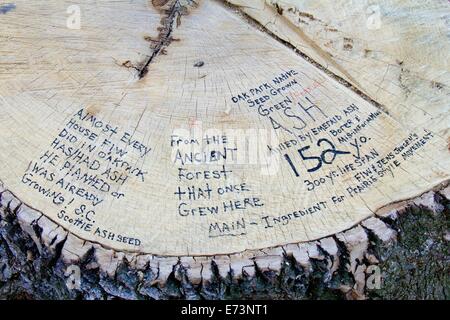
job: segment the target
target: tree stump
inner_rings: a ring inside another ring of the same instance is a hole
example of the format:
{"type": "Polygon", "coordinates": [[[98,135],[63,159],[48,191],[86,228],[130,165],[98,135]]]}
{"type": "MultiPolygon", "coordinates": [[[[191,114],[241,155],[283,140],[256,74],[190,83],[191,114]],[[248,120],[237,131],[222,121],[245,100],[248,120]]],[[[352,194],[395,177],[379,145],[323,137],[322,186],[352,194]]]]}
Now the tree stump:
{"type": "Polygon", "coordinates": [[[68,1],[21,1],[0,5],[0,124],[0,180],[0,297],[12,298],[159,299],[176,298],[207,299],[271,297],[276,298],[322,298],[411,297],[411,292],[392,293],[388,282],[370,292],[378,278],[388,279],[395,260],[403,267],[413,250],[429,244],[419,260],[437,262],[427,272],[437,290],[430,295],[424,280],[422,298],[448,297],[448,277],[435,274],[448,268],[449,128],[448,3],[444,1],[417,5],[410,1],[381,1],[374,6],[347,1],[329,2],[240,1],[144,0],[129,2],[81,1],[77,6],[68,1]],[[411,246],[408,238],[422,231],[413,225],[428,227],[430,234],[411,246]]]}

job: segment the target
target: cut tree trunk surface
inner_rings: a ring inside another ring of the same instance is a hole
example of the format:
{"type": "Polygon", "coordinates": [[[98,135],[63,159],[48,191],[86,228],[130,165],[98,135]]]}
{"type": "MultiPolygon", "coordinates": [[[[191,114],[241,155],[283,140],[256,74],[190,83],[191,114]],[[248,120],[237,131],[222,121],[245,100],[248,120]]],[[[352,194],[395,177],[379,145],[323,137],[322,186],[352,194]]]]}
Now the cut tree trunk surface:
{"type": "MultiPolygon", "coordinates": [[[[288,1],[155,1],[81,1],[79,5],[56,1],[16,1],[14,5],[0,5],[0,116],[1,244],[1,296],[84,298],[200,298],[249,297],[251,293],[277,288],[282,291],[267,297],[322,298],[339,291],[345,298],[365,298],[373,264],[390,269],[405,265],[412,252],[405,240],[417,231],[413,222],[433,229],[430,236],[434,264],[425,273],[448,269],[447,200],[450,169],[449,146],[448,2],[416,5],[406,1],[381,1],[377,6],[341,0],[330,5],[322,1],[296,3],[288,1]],[[71,292],[64,282],[80,271],[81,284],[71,292]],[[411,212],[411,206],[427,207],[432,213],[411,212]],[[20,275],[24,269],[37,275],[20,275]]],[[[445,298],[448,293],[436,274],[436,292],[430,293],[424,283],[423,298],[445,298]]],[[[392,291],[378,291],[379,297],[395,297],[392,291]]],[[[396,297],[412,297],[405,290],[396,297]]]]}

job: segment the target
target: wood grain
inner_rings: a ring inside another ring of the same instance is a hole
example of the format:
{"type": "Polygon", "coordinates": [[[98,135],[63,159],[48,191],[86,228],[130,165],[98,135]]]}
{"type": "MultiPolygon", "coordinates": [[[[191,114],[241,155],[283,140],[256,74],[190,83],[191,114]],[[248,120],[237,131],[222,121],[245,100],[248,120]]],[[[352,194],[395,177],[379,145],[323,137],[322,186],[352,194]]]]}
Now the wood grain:
{"type": "MultiPolygon", "coordinates": [[[[131,252],[163,256],[209,256],[235,253],[321,239],[347,230],[393,203],[416,197],[447,183],[449,178],[447,66],[445,56],[447,42],[431,41],[437,52],[428,59],[416,54],[421,38],[400,53],[392,35],[366,32],[375,41],[368,47],[362,31],[356,28],[338,33],[345,43],[323,56],[322,42],[316,42],[318,29],[297,28],[293,15],[323,29],[327,11],[318,3],[313,10],[291,11],[283,6],[281,22],[267,25],[264,19],[274,16],[271,4],[241,8],[273,32],[322,62],[332,56],[334,60],[326,66],[383,105],[385,109],[373,104],[272,37],[248,23],[231,9],[217,1],[176,1],[167,9],[159,11],[148,1],[80,2],[81,29],[68,28],[66,11],[71,1],[16,1],[16,9],[0,16],[0,149],[0,177],[5,189],[27,206],[42,215],[39,221],[50,246],[56,237],[87,240],[104,251],[99,258],[110,272],[115,269],[114,261],[131,252]],[[402,74],[408,78],[406,89],[392,79],[402,74]],[[383,58],[390,53],[389,60],[381,62],[372,55],[381,50],[383,58]],[[395,67],[380,68],[393,63],[401,58],[395,67]]],[[[65,251],[69,260],[90,249],[72,239],[65,251]]],[[[258,260],[264,270],[278,269],[280,261],[274,253],[258,260]]],[[[229,262],[246,272],[249,259],[240,255],[229,262]]],[[[198,283],[200,265],[195,263],[189,273],[198,283]]],[[[364,250],[356,245],[347,249],[357,258],[364,250]]],[[[369,225],[382,233],[383,227],[376,223],[369,225]]],[[[394,18],[390,26],[395,29],[399,23],[394,18]]],[[[347,236],[358,239],[361,233],[347,236]]]]}

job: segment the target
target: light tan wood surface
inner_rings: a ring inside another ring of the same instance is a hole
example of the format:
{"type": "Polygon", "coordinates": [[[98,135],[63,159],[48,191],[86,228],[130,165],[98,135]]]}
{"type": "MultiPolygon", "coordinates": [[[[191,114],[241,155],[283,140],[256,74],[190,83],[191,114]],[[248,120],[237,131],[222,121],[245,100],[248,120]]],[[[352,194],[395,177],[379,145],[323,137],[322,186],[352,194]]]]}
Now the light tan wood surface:
{"type": "MultiPolygon", "coordinates": [[[[40,212],[61,227],[61,231],[117,251],[173,256],[189,256],[227,254],[319,239],[341,232],[376,214],[382,208],[397,202],[418,196],[448,181],[450,164],[448,153],[448,75],[444,41],[431,42],[438,52],[428,60],[416,54],[414,41],[407,52],[397,52],[395,43],[386,47],[393,57],[405,57],[403,64],[409,68],[408,79],[434,79],[440,88],[411,85],[408,96],[398,96],[397,85],[383,82],[375,89],[381,71],[391,80],[393,71],[380,69],[372,55],[364,60],[358,40],[345,60],[356,61],[355,72],[342,62],[345,50],[329,68],[384,106],[374,105],[267,34],[259,30],[232,9],[217,1],[169,2],[163,7],[141,1],[78,1],[81,12],[80,30],[67,27],[69,1],[15,1],[16,8],[0,16],[0,176],[3,186],[28,206],[40,212]],[[359,76],[359,72],[367,76],[371,71],[374,79],[359,76]]],[[[88,249],[73,239],[73,252],[84,252],[88,249]]],[[[277,261],[261,259],[261,264],[270,270],[277,261]]],[[[366,50],[376,51],[377,41],[366,50]]],[[[312,45],[305,52],[316,52],[312,45]]],[[[368,223],[377,230],[382,227],[368,223]]],[[[399,72],[404,67],[392,67],[399,72]]]]}

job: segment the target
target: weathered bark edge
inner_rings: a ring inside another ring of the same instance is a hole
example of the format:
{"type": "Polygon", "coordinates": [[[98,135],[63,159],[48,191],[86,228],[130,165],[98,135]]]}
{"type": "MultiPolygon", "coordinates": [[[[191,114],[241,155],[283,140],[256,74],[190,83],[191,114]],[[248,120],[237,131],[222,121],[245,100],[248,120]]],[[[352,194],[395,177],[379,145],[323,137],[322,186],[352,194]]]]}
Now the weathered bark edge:
{"type": "MultiPolygon", "coordinates": [[[[437,191],[430,191],[417,198],[399,203],[391,210],[384,213],[382,217],[370,217],[350,229],[329,237],[304,243],[292,244],[260,250],[249,250],[238,254],[197,257],[164,257],[147,254],[118,252],[98,244],[83,240],[68,232],[39,212],[22,203],[8,190],[0,190],[0,239],[18,248],[24,256],[25,264],[38,262],[39,268],[45,267],[47,272],[58,274],[62,285],[69,275],[65,274],[69,266],[78,266],[83,274],[95,271],[104,276],[103,289],[112,296],[128,299],[136,299],[144,295],[152,297],[150,293],[141,293],[152,289],[162,292],[169,290],[168,286],[175,281],[191,288],[207,288],[212,283],[225,280],[230,282],[251,281],[257,279],[262,275],[279,276],[283,272],[283,264],[292,263],[309,274],[317,262],[321,263],[321,278],[331,280],[339,270],[348,275],[349,281],[340,282],[334,289],[349,298],[365,298],[368,269],[371,265],[377,265],[381,259],[374,254],[376,246],[389,247],[397,241],[397,231],[389,225],[388,221],[394,221],[411,207],[416,206],[426,208],[434,212],[442,212],[445,208],[442,203],[443,199],[450,200],[450,186],[442,187],[437,191]],[[138,276],[140,291],[126,290],[122,293],[112,289],[108,292],[107,288],[113,288],[117,278],[123,275],[124,269],[126,274],[132,273],[138,276]]],[[[72,290],[70,294],[86,296],[91,289],[88,287],[72,290]]],[[[62,289],[65,293],[63,297],[70,296],[68,287],[62,289]]],[[[8,277],[1,274],[0,283],[8,277]]],[[[17,251],[12,255],[21,255],[17,251]]]]}

